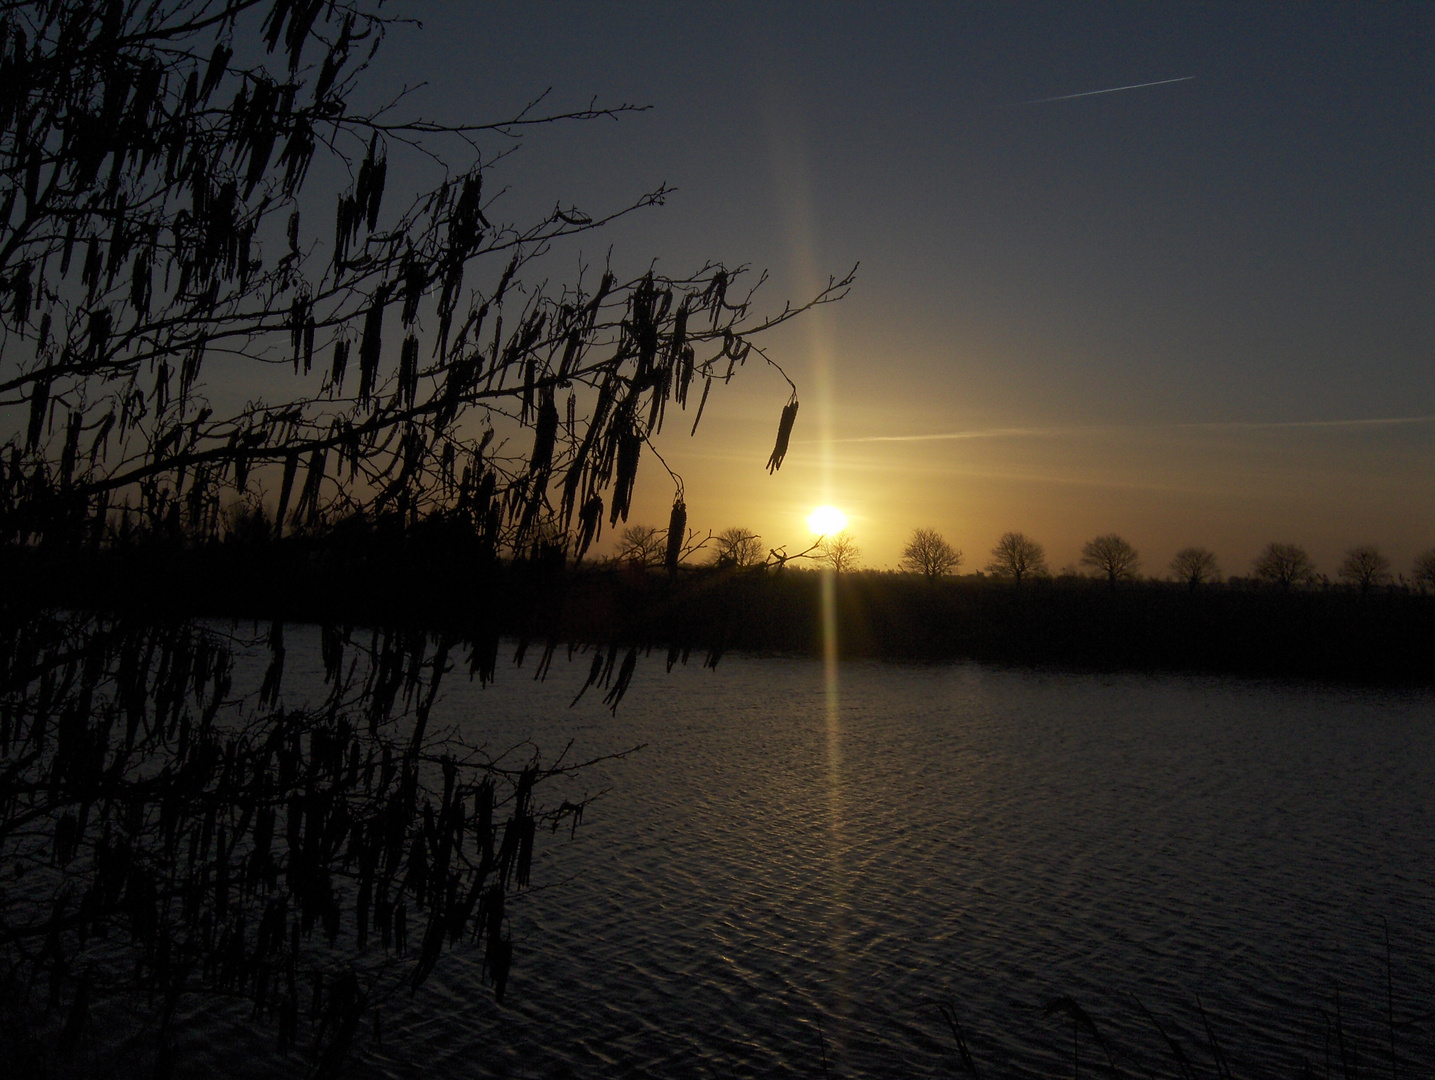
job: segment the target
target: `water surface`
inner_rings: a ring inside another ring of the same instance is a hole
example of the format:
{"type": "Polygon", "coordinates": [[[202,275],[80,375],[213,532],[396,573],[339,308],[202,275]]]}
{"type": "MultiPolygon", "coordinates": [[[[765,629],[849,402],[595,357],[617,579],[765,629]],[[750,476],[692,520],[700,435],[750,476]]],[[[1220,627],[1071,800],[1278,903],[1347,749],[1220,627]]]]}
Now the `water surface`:
{"type": "Polygon", "coordinates": [[[592,691],[570,710],[588,663],[557,664],[544,684],[511,669],[486,690],[458,679],[448,684],[442,716],[496,750],[531,741],[548,757],[589,758],[641,745],[642,751],[595,765],[543,795],[548,802],[603,790],[574,838],[548,837],[530,895],[512,910],[517,956],[505,1007],[480,984],[477,954],[450,953],[415,1000],[385,1022],[385,1044],[364,1069],[372,1075],[679,1077],[955,1076],[962,1072],[952,1036],[933,1002],[950,1005],[985,1076],[1057,1076],[1106,1058],[1096,1042],[1042,1006],[1069,996],[1095,1020],[1124,1072],[1177,1075],[1170,1054],[1137,999],[1207,1072],[1211,1060],[1197,998],[1238,1077],[1295,1076],[1304,1057],[1323,1076],[1338,1004],[1347,1053],[1389,1075],[1388,1003],[1394,1010],[1403,1074],[1429,1075],[1435,1063],[1430,1014],[1435,933],[1435,695],[1210,678],[1005,670],[971,664],[924,667],[846,664],[830,688],[818,662],[728,657],[716,673],[693,666],[666,673],[655,655],[640,670],[615,717],[592,691]],[[1388,1002],[1384,917],[1390,926],[1392,1001],[1388,1002]]]}

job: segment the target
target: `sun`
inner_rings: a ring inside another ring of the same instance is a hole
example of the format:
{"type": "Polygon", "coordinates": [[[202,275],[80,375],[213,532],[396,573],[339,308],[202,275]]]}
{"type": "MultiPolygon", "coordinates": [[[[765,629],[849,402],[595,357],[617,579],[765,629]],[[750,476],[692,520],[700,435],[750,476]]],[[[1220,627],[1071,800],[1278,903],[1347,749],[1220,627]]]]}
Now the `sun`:
{"type": "Polygon", "coordinates": [[[834,506],[824,505],[816,508],[808,516],[806,520],[808,526],[812,533],[822,535],[830,535],[840,532],[848,526],[848,519],[845,513],[834,506]]]}

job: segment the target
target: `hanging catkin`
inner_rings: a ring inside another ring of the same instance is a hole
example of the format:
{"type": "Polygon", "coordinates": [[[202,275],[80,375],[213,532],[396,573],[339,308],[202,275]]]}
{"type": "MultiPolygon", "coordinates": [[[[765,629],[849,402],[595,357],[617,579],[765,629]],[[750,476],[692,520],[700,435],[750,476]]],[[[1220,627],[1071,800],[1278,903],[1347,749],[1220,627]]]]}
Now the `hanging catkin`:
{"type": "Polygon", "coordinates": [[[687,517],[685,505],[682,497],[676,498],[671,511],[667,540],[665,567],[670,575],[676,575],[680,553],[685,534],[687,517]]]}
{"type": "Polygon", "coordinates": [[[767,465],[768,473],[773,473],[780,468],[788,448],[790,436],[798,409],[798,401],[794,398],[783,408],[776,443],[767,465]]]}

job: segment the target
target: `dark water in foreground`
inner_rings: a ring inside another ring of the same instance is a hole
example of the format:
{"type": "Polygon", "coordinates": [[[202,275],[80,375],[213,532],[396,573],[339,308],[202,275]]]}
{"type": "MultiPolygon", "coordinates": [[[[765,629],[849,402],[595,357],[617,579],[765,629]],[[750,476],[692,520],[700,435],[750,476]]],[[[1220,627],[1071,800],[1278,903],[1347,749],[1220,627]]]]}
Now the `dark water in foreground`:
{"type": "MultiPolygon", "coordinates": [[[[952,1037],[932,1001],[952,1005],[983,1076],[1071,1076],[1074,1026],[1041,1006],[1069,995],[1096,1020],[1124,1074],[1178,1075],[1167,1048],[1135,1002],[1138,997],[1196,1062],[1199,1075],[1213,1075],[1197,995],[1236,1077],[1297,1076],[1302,1056],[1323,1076],[1338,991],[1345,1042],[1364,1075],[1389,1075],[1384,917],[1389,920],[1395,1021],[1419,1020],[1395,1033],[1404,1076],[1435,1074],[1435,695],[1165,676],[1111,676],[952,666],[844,665],[830,694],[820,662],[727,658],[716,673],[692,667],[665,674],[656,655],[640,671],[615,718],[591,694],[569,710],[587,662],[555,667],[544,685],[508,670],[495,688],[451,682],[444,715],[496,750],[531,739],[550,758],[572,738],[578,760],[645,743],[642,752],[594,766],[544,800],[607,789],[573,840],[549,836],[533,882],[545,885],[514,910],[515,969],[504,1008],[479,983],[479,957],[449,953],[415,1000],[384,1022],[384,1044],[361,1072],[387,1076],[778,1077],[922,1077],[962,1075],[952,1037]]],[[[236,1047],[221,1037],[181,1053],[190,1064],[221,1066],[236,1047]]],[[[1105,1056],[1085,1033],[1076,1042],[1083,1071],[1105,1056]]]]}

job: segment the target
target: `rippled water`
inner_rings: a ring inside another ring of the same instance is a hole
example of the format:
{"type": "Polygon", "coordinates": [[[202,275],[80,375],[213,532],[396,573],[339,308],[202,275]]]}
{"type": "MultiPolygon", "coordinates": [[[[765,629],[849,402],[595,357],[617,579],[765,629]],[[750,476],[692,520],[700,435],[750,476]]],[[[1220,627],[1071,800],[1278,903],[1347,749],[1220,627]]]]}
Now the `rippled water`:
{"type": "Polygon", "coordinates": [[[510,670],[495,687],[450,683],[445,715],[496,749],[529,739],[550,757],[574,739],[570,757],[587,758],[643,744],[641,752],[593,766],[547,800],[606,789],[573,840],[551,836],[533,875],[540,888],[514,909],[515,969],[504,1008],[480,985],[478,956],[453,952],[403,1014],[385,1021],[384,1046],[363,1067],[369,1075],[591,1077],[960,1076],[954,1040],[933,1001],[951,1005],[984,1076],[1055,1076],[1106,1058],[1094,1040],[1042,1006],[1068,995],[1092,1016],[1123,1071],[1178,1075],[1167,1047],[1135,1001],[1147,1007],[1207,1075],[1211,1061],[1197,997],[1236,1076],[1296,1076],[1303,1056],[1324,1076],[1338,1000],[1347,1054],[1358,1053],[1362,1071],[1390,1075],[1384,918],[1389,921],[1394,1014],[1403,1076],[1435,1074],[1431,1012],[1435,920],[1435,695],[1203,678],[1039,672],[973,666],[844,665],[831,689],[818,662],[728,657],[716,673],[692,667],[666,674],[656,655],[640,671],[615,717],[592,695],[568,709],[587,664],[558,665],[543,685],[510,670]]]}

